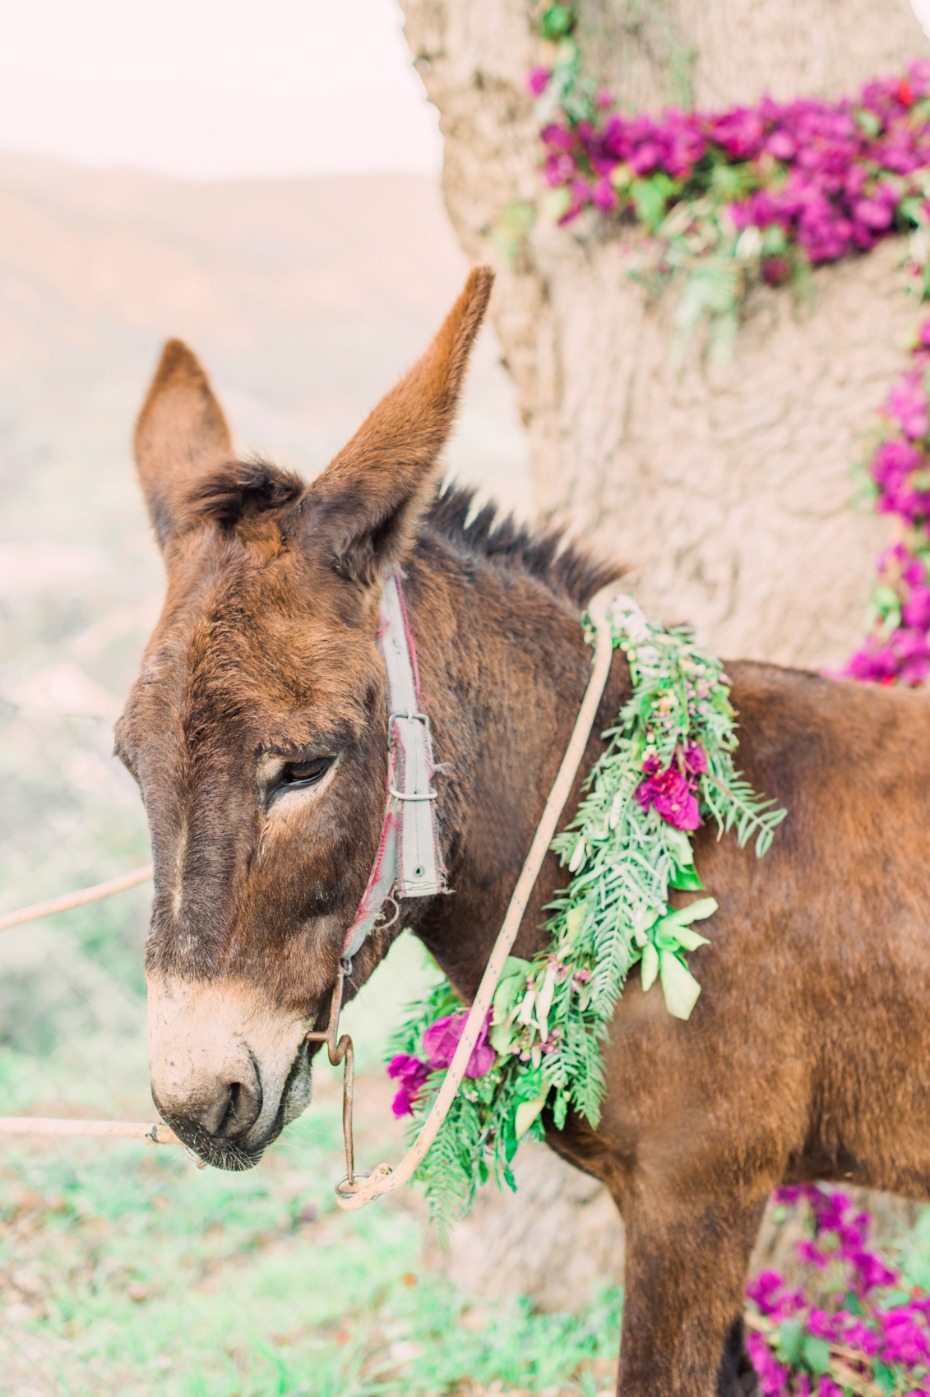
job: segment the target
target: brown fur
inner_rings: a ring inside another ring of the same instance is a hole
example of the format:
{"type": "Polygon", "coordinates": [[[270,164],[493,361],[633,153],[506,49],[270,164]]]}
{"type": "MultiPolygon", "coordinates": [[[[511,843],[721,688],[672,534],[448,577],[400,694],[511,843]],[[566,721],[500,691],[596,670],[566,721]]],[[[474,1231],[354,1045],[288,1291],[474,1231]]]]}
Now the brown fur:
{"type": "MultiPolygon", "coordinates": [[[[161,1006],[197,1001],[201,1018],[225,985],[280,1027],[266,1036],[276,1045],[324,1012],[341,946],[371,868],[381,824],[386,766],[385,682],[374,643],[380,571],[402,558],[426,709],[434,725],[444,854],[455,896],[404,906],[402,919],[428,946],[465,998],[474,992],[572,726],[591,662],[577,621],[581,602],[610,572],[481,514],[468,524],[469,501],[453,491],[427,506],[470,347],[487,299],[490,275],[475,272],[431,350],[385,399],[327,471],[308,488],[267,466],[231,463],[225,424],[200,368],[183,346],[168,347],[137,429],[140,475],[168,566],[168,599],[118,730],[118,748],[142,786],[151,827],[157,881],[146,967],[161,1006]],[[276,799],[263,774],[307,753],[340,756],[319,796],[276,799]]],[[[637,975],[627,985],[605,1051],[608,1093],[597,1131],[578,1118],[548,1138],[556,1150],[607,1184],[625,1218],[628,1246],[621,1371],[623,1397],[710,1397],[737,1392],[741,1302],[749,1255],[767,1195],[783,1180],[838,1177],[923,1198],[930,1194],[930,924],[930,886],[924,819],[930,787],[930,709],[924,696],[834,683],[803,673],[743,662],[730,666],[742,735],[739,762],[755,785],[790,811],[766,860],[705,828],[697,837],[697,863],[720,909],[706,928],[711,944],[692,957],[704,991],[688,1024],[669,1017],[658,989],[644,995],[637,975]]],[[[264,1086],[262,1047],[251,1048],[255,1077],[201,1077],[188,1102],[175,1096],[170,1119],[213,1163],[250,1164],[302,1101],[287,1082],[258,1125],[251,1100],[264,1086]]],[[[540,948],[543,910],[565,875],[548,860],[516,947],[524,955],[540,948]]],[[[628,672],[617,657],[585,766],[628,691],[628,672]]],[[[355,961],[354,984],[365,981],[397,930],[376,933],[355,961]]]]}

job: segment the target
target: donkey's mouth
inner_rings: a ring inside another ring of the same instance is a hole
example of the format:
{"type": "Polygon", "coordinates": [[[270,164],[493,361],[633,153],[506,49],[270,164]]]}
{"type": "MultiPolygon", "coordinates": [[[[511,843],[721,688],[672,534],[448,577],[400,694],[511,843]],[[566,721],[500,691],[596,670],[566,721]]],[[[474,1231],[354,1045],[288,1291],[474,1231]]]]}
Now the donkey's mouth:
{"type": "Polygon", "coordinates": [[[200,1163],[224,1170],[241,1172],[255,1167],[260,1161],[266,1147],[274,1136],[256,1149],[248,1149],[241,1144],[218,1139],[210,1135],[203,1129],[186,1121],[165,1117],[173,1131],[200,1163]]]}

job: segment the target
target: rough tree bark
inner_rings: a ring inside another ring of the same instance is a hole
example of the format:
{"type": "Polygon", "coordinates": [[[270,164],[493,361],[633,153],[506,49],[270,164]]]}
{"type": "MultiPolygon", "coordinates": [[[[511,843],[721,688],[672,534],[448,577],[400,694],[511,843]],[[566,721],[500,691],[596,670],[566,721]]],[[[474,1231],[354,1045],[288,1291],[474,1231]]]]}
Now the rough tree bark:
{"type": "MultiPolygon", "coordinates": [[[[888,526],[851,511],[848,469],[858,441],[897,367],[913,311],[894,267],[903,250],[895,242],[815,276],[815,306],[803,314],[785,290],[754,294],[731,362],[714,367],[695,348],[680,374],[669,360],[674,287],[655,304],[624,274],[630,257],[594,215],[563,230],[537,218],[512,265],[498,253],[494,232],[512,201],[539,202],[539,136],[524,81],[529,67],[544,58],[533,5],[524,0],[404,0],[407,39],[430,96],[439,109],[445,141],[444,192],[451,220],[469,256],[494,261],[500,278],[491,309],[529,435],[539,505],[636,565],[635,584],[644,603],[662,615],[686,616],[722,651],[817,666],[840,661],[857,636],[875,552],[888,526]]],[[[587,69],[614,89],[623,104],[655,107],[685,94],[700,107],[752,101],[768,90],[778,97],[850,91],[871,75],[893,71],[927,45],[905,0],[586,0],[581,41],[587,69]]]]}
{"type": "MultiPolygon", "coordinates": [[[[850,508],[849,465],[860,437],[903,361],[903,348],[914,314],[897,267],[904,249],[892,240],[862,258],[816,272],[814,305],[802,312],[786,290],[753,293],[730,362],[712,365],[696,341],[679,370],[669,355],[675,287],[654,303],[626,274],[632,252],[593,215],[562,230],[538,217],[511,261],[501,254],[495,235],[506,209],[517,200],[538,206],[541,190],[537,125],[524,83],[529,67],[546,59],[538,34],[538,7],[526,0],[402,0],[410,51],[440,116],[445,141],[444,194],[452,222],[468,255],[495,263],[500,275],[491,310],[529,436],[538,503],[542,511],[634,565],[630,584],[649,612],[695,623],[702,638],[722,652],[821,667],[841,663],[859,636],[876,552],[889,537],[888,524],[850,508]]],[[[707,107],[808,93],[841,94],[927,50],[907,0],[584,0],[580,38],[587,71],[614,90],[623,106],[656,108],[669,101],[707,107]]],[[[513,1261],[543,1299],[562,1303],[567,1287],[551,1284],[567,1230],[579,1229],[578,1185],[554,1185],[548,1166],[535,1165],[523,1200],[546,1199],[547,1222],[511,1211],[474,1224],[461,1244],[486,1257],[485,1272],[503,1268],[502,1289],[513,1288],[513,1261]],[[575,1203],[554,1206],[559,1189],[575,1203]],[[514,1255],[517,1234],[531,1240],[514,1255]]],[[[589,1243],[617,1250],[599,1203],[587,1206],[589,1243]]]]}

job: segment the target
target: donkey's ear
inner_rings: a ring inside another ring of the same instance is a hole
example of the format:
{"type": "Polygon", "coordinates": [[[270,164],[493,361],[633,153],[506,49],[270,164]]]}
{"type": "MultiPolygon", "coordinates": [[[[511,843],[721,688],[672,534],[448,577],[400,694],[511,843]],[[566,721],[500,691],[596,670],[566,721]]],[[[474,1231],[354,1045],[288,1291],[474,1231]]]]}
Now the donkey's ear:
{"type": "Polygon", "coordinates": [[[172,536],[182,529],[192,516],[187,502],[198,483],[233,456],[233,447],[225,418],[198,359],[181,341],[173,339],[166,343],[154,378],[136,424],[134,443],[138,473],[157,539],[163,548],[172,536]]]}
{"type": "Polygon", "coordinates": [[[392,564],[400,560],[411,546],[417,522],[430,501],[438,481],[440,452],[450,433],[470,351],[487,306],[494,275],[489,266],[473,268],[461,294],[429,349],[375,408],[352,439],[309,488],[306,506],[315,546],[321,543],[334,569],[353,580],[369,583],[392,564]]]}

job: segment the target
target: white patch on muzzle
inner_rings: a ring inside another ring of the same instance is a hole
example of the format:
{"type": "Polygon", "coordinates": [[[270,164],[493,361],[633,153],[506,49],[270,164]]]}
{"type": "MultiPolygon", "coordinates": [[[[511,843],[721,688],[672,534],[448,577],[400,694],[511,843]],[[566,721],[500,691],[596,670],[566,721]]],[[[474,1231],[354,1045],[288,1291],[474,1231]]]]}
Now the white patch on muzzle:
{"type": "Polygon", "coordinates": [[[200,982],[151,975],[148,979],[148,1040],[153,1095],[165,1116],[195,1121],[209,1111],[229,1084],[252,1082],[257,1070],[262,1096],[260,1114],[239,1144],[250,1150],[263,1146],[279,1115],[282,1093],[288,1089],[281,1125],[295,1118],[307,1105],[310,1095],[310,1068],[305,1056],[294,1071],[305,1035],[313,1026],[312,1021],[284,1013],[253,986],[234,979],[200,982]]]}

